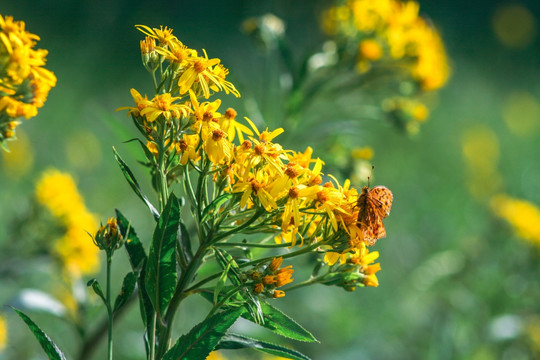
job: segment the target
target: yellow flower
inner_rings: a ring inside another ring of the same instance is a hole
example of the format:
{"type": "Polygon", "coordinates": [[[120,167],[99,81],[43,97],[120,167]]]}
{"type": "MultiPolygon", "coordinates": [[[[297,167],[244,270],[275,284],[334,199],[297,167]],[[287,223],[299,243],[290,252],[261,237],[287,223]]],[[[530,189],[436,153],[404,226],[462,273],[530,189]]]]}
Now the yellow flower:
{"type": "Polygon", "coordinates": [[[172,39],[169,43],[168,49],[164,47],[157,47],[155,51],[164,56],[168,60],[176,65],[176,68],[182,67],[187,65],[188,63],[187,59],[191,57],[197,57],[197,51],[186,46],[180,41],[176,39],[172,39]]]}
{"type": "Polygon", "coordinates": [[[252,196],[256,197],[264,208],[269,212],[277,208],[276,200],[271,196],[270,192],[271,188],[268,182],[268,177],[262,172],[258,172],[255,177],[244,181],[237,182],[234,186],[232,190],[233,193],[243,193],[241,199],[240,205],[243,207],[250,206],[253,204],[252,196]]]}
{"type": "Polygon", "coordinates": [[[161,46],[168,45],[172,41],[177,38],[172,34],[173,30],[166,27],[160,26],[160,28],[151,28],[145,25],[134,25],[137,29],[146,35],[157,40],[161,46]]]}
{"type": "Polygon", "coordinates": [[[130,92],[135,102],[136,106],[137,107],[121,107],[116,109],[116,111],[125,110],[129,110],[128,114],[126,115],[128,116],[132,114],[137,117],[140,116],[140,112],[145,108],[153,104],[152,103],[152,102],[148,99],[146,95],[143,97],[141,95],[137,90],[132,88],[130,92]]]}
{"type": "Polygon", "coordinates": [[[232,154],[232,144],[227,140],[225,131],[218,129],[212,131],[212,136],[208,137],[203,146],[206,153],[211,162],[215,164],[223,163],[223,162],[227,163],[230,161],[232,154]]]}
{"type": "Polygon", "coordinates": [[[237,135],[240,143],[243,143],[245,139],[243,135],[244,134],[251,136],[253,136],[253,132],[246,126],[236,121],[235,119],[237,115],[236,111],[232,108],[228,108],[225,112],[225,114],[221,117],[220,121],[220,125],[223,130],[228,133],[228,137],[232,143],[237,135]]]}
{"type": "Polygon", "coordinates": [[[203,50],[204,54],[204,57],[195,57],[188,59],[188,66],[181,76],[178,81],[178,85],[180,88],[180,94],[185,94],[191,89],[196,81],[197,81],[205,98],[209,98],[210,94],[208,80],[209,80],[218,86],[219,81],[216,76],[209,71],[209,68],[220,63],[220,59],[216,58],[209,60],[205,50],[203,50]]]}
{"type": "Polygon", "coordinates": [[[199,140],[199,135],[184,135],[183,139],[180,139],[178,143],[177,142],[178,151],[181,155],[180,164],[185,166],[189,160],[196,161],[200,158],[200,154],[196,151],[199,140]]]}
{"type": "Polygon", "coordinates": [[[179,97],[173,97],[170,93],[168,93],[157,95],[151,100],[150,104],[143,108],[140,112],[141,115],[145,117],[148,122],[154,122],[158,117],[163,116],[167,120],[172,119],[170,118],[178,119],[182,116],[186,116],[191,110],[189,107],[183,104],[174,104],[173,101],[180,99],[179,97]]]}

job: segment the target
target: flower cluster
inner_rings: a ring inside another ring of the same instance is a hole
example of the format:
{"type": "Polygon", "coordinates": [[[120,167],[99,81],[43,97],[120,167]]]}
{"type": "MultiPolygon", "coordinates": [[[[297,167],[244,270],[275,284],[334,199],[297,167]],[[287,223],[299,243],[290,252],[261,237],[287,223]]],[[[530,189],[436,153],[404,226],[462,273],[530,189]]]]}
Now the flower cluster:
{"type": "Polygon", "coordinates": [[[44,68],[46,62],[47,50],[39,49],[34,49],[40,37],[25,30],[25,23],[21,21],[14,21],[13,17],[0,15],[0,144],[5,148],[5,140],[15,137],[15,129],[20,122],[20,118],[31,118],[37,114],[38,108],[42,107],[51,88],[56,85],[56,77],[52,72],[44,68]]]}
{"type": "Polygon", "coordinates": [[[59,219],[65,229],[64,235],[55,242],[53,250],[65,268],[71,275],[76,277],[95,272],[99,267],[99,249],[91,242],[87,232],[93,233],[98,226],[97,217],[88,211],[72,177],[66,173],[51,169],[43,174],[36,187],[36,197],[39,203],[47,208],[55,218],[59,219]]]}
{"type": "Polygon", "coordinates": [[[281,287],[293,282],[293,278],[291,277],[294,271],[291,265],[281,268],[280,269],[283,259],[281,256],[273,259],[267,267],[263,270],[253,270],[248,272],[249,277],[254,281],[253,291],[257,294],[264,294],[271,297],[278,298],[285,296],[284,291],[275,289],[281,287]]]}
{"type": "Polygon", "coordinates": [[[153,73],[167,61],[168,65],[164,72],[168,79],[169,93],[185,94],[191,89],[197,96],[202,95],[208,99],[211,91],[222,91],[240,96],[234,85],[226,80],[229,70],[220,63],[220,59],[215,58],[209,59],[207,53],[203,50],[204,56],[200,56],[196,50],[188,48],[172,34],[173,30],[163,26],[159,29],[141,25],[135,26],[147,36],[140,44],[143,64],[149,72],[153,73]]]}
{"type": "Polygon", "coordinates": [[[529,241],[538,246],[540,246],[540,209],[532,203],[527,201],[510,197],[506,195],[499,195],[494,197],[491,202],[491,206],[494,213],[499,217],[507,221],[512,227],[517,235],[522,238],[529,241]]]}
{"type": "Polygon", "coordinates": [[[390,65],[397,61],[397,65],[405,67],[413,78],[418,82],[423,90],[435,90],[443,86],[449,77],[449,68],[444,47],[438,32],[423,18],[419,16],[419,5],[416,1],[386,0],[379,1],[361,0],[349,0],[343,5],[334,7],[325,12],[323,19],[323,27],[327,33],[356,42],[357,46],[357,66],[360,71],[366,71],[374,63],[379,62],[390,65]]]}
{"type": "MultiPolygon", "coordinates": [[[[216,83],[201,72],[194,82],[184,82],[186,73],[196,68],[195,64],[206,59],[196,57],[197,51],[182,47],[187,56],[171,71],[174,61],[162,73],[161,83],[177,84],[167,89],[158,87],[158,94],[150,100],[134,89],[130,90],[136,106],[119,108],[127,109],[141,133],[147,141],[145,150],[150,168],[162,169],[156,172],[165,175],[166,185],[156,179],[157,186],[166,187],[176,180],[183,180],[188,189],[187,193],[199,209],[210,205],[206,195],[199,199],[196,191],[190,190],[190,169],[195,169],[201,177],[211,174],[216,197],[228,195],[227,210],[215,215],[216,232],[236,229],[245,227],[245,231],[275,233],[276,243],[284,243],[290,247],[307,245],[310,249],[348,254],[341,259],[344,263],[349,256],[356,259],[364,257],[369,253],[364,243],[364,230],[358,226],[358,191],[350,186],[350,180],[341,185],[335,177],[323,173],[323,160],[312,157],[314,150],[308,147],[303,153],[285,149],[273,140],[285,130],[281,129],[260,131],[250,119],[245,118],[246,123],[237,122],[237,113],[232,107],[220,113],[221,100],[202,101],[208,94],[205,89],[233,91],[234,87],[231,83],[216,83]],[[181,96],[186,90],[190,96],[181,96]]],[[[159,64],[166,58],[172,61],[171,50],[181,44],[172,34],[172,30],[166,28],[154,29],[137,26],[149,36],[143,44],[152,43],[154,38],[158,40],[161,47],[155,46],[156,54],[150,56],[146,64],[154,62],[159,64]]],[[[216,59],[210,64],[218,64],[220,59],[216,59]]],[[[376,278],[368,284],[377,284],[376,278]]],[[[206,71],[213,71],[210,65],[206,71]]]]}

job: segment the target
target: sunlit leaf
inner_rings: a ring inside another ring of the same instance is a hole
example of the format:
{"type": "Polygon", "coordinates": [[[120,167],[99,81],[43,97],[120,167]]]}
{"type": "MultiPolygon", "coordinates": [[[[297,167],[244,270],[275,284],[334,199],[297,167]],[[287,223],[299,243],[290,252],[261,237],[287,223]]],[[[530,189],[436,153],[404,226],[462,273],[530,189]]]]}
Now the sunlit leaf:
{"type": "Polygon", "coordinates": [[[172,193],[159,219],[154,232],[147,263],[145,283],[146,289],[155,311],[162,315],[168,305],[173,295],[177,279],[177,264],[175,251],[176,247],[176,243],[180,227],[180,204],[177,198],[172,193]]]}
{"type": "Polygon", "coordinates": [[[236,349],[249,348],[257,350],[277,356],[289,359],[298,360],[310,360],[310,358],[299,352],[279,345],[235,334],[231,334],[229,333],[224,336],[214,350],[225,349],[236,349]]]}
{"type": "Polygon", "coordinates": [[[215,314],[209,318],[195,326],[189,333],[180,337],[173,347],[163,356],[162,360],[182,360],[205,359],[219,342],[221,338],[225,335],[227,331],[245,310],[242,308],[236,308],[227,310],[215,314]]]}
{"type": "MultiPolygon", "coordinates": [[[[264,323],[260,325],[271,330],[275,333],[295,340],[307,342],[318,342],[316,338],[308,331],[291,318],[276,308],[265,302],[261,302],[261,308],[264,315],[264,323]]],[[[245,319],[256,322],[250,315],[251,314],[247,313],[241,316],[245,318],[245,319]]]]}

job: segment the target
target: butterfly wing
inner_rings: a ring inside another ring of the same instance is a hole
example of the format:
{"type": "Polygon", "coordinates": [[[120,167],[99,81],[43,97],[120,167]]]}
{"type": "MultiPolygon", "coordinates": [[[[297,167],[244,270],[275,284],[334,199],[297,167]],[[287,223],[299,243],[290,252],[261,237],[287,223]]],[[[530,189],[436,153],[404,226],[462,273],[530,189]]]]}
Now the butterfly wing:
{"type": "Polygon", "coordinates": [[[378,239],[385,237],[386,233],[382,219],[389,215],[393,200],[392,192],[387,188],[383,186],[377,186],[370,190],[364,189],[359,197],[358,202],[359,211],[357,224],[363,232],[364,238],[363,240],[370,245],[374,245],[378,239]]]}
{"type": "Polygon", "coordinates": [[[384,186],[376,186],[369,191],[369,198],[371,198],[378,214],[383,218],[387,217],[390,213],[391,208],[393,201],[393,194],[389,189],[384,186]]]}

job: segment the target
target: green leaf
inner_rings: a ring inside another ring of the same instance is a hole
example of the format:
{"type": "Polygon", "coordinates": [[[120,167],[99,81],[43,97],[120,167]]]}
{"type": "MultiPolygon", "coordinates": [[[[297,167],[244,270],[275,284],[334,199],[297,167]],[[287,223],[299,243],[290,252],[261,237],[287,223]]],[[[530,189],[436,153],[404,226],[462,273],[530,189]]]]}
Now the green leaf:
{"type": "Polygon", "coordinates": [[[210,203],[203,211],[202,215],[201,222],[205,222],[208,218],[212,216],[216,213],[219,212],[219,209],[230,200],[233,196],[233,194],[227,193],[220,196],[210,203]]]}
{"type": "MultiPolygon", "coordinates": [[[[253,315],[247,312],[241,315],[245,319],[256,323],[270,330],[279,335],[299,341],[308,342],[319,342],[314,336],[295,321],[278,309],[263,301],[260,304],[264,319],[264,323],[258,323],[254,320],[253,315]]],[[[213,293],[201,292],[198,294],[208,301],[213,302],[213,293]]]]}
{"type": "Polygon", "coordinates": [[[12,308],[23,320],[27,325],[30,329],[36,338],[47,355],[49,359],[54,360],[66,360],[66,357],[53,341],[49,337],[49,336],[42,331],[29,317],[22,312],[14,308],[12,308]]]}
{"type": "Polygon", "coordinates": [[[179,243],[180,249],[185,260],[189,263],[193,257],[193,253],[191,244],[191,240],[187,229],[183,223],[181,221],[180,228],[179,239],[179,243]]]}
{"type": "MultiPolygon", "coordinates": [[[[261,304],[261,308],[264,315],[264,323],[260,325],[271,330],[275,333],[295,340],[307,342],[318,342],[318,340],[308,331],[291,318],[276,308],[267,303],[263,302],[261,304]]],[[[246,319],[257,323],[251,314],[247,313],[241,316],[246,319]]]]}
{"type": "Polygon", "coordinates": [[[136,281],[138,276],[133,272],[129,272],[124,278],[121,289],[120,293],[117,297],[114,304],[113,313],[117,311],[129,300],[132,295],[135,288],[136,281]]]}
{"type": "Polygon", "coordinates": [[[137,280],[141,317],[148,333],[151,331],[151,326],[153,314],[153,307],[146,291],[145,282],[145,278],[146,274],[145,269],[147,261],[147,256],[143,246],[135,230],[125,216],[116,208],[116,216],[121,233],[126,237],[125,247],[127,251],[133,272],[138,275],[137,280]]]}
{"type": "Polygon", "coordinates": [[[205,359],[219,342],[221,338],[225,335],[227,331],[245,310],[242,308],[236,308],[227,310],[215,314],[209,318],[195,326],[189,333],[184,335],[178,339],[174,346],[163,356],[162,360],[182,360],[205,359]]]}
{"type": "Polygon", "coordinates": [[[288,359],[299,360],[310,360],[310,358],[303,354],[297,351],[274,344],[236,334],[229,333],[224,336],[214,350],[225,349],[233,349],[250,348],[288,359]]]}
{"type": "MultiPolygon", "coordinates": [[[[228,273],[228,277],[235,286],[239,286],[243,285],[243,281],[241,279],[241,270],[233,257],[229,253],[222,249],[214,248],[216,258],[223,269],[230,265],[230,269],[228,273]]],[[[256,323],[260,324],[264,322],[264,318],[259,299],[250,291],[244,288],[237,293],[245,300],[252,317],[256,323]]]]}
{"type": "Polygon", "coordinates": [[[230,269],[231,263],[229,263],[219,278],[215,286],[213,301],[214,304],[217,304],[218,302],[219,295],[221,291],[225,285],[228,277],[228,273],[230,269]]]}
{"type": "Polygon", "coordinates": [[[93,278],[87,282],[87,286],[92,288],[97,295],[101,298],[105,305],[107,305],[107,302],[105,296],[99,283],[97,279],[93,278]]]}
{"type": "Polygon", "coordinates": [[[176,242],[180,227],[180,204],[177,198],[172,193],[160,217],[154,232],[149,254],[146,270],[145,286],[155,311],[161,315],[165,310],[173,296],[177,280],[177,264],[175,252],[176,242]]]}
{"type": "Polygon", "coordinates": [[[140,240],[137,235],[135,230],[125,216],[116,208],[116,211],[117,222],[121,232],[124,236],[126,238],[125,245],[133,271],[137,272],[144,268],[145,263],[147,260],[147,256],[143,246],[140,240]]]}
{"type": "Polygon", "coordinates": [[[134,175],[128,166],[123,160],[118,153],[114,147],[113,148],[114,156],[120,167],[126,179],[131,187],[135,193],[147,206],[156,220],[159,218],[159,213],[144,194],[142,194],[142,191],[134,175]]]}

